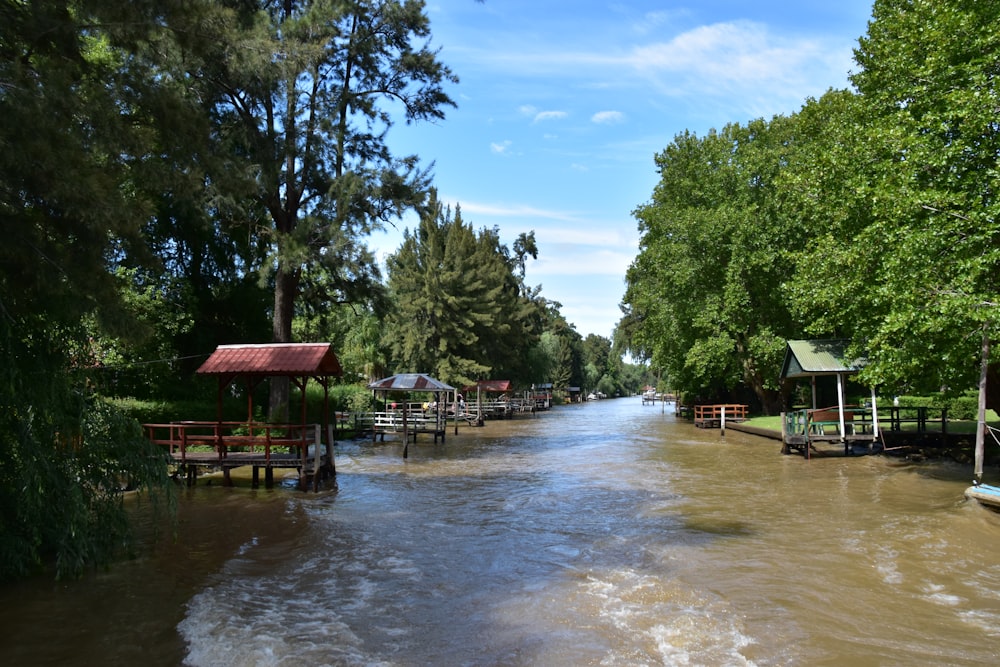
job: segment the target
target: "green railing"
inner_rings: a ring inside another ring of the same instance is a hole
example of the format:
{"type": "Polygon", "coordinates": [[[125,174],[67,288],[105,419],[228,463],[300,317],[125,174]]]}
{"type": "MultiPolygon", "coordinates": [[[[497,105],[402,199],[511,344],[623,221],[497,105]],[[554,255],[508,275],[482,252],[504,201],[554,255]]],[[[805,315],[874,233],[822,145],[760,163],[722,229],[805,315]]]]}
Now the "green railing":
{"type": "MultiPolygon", "coordinates": [[[[844,408],[844,433],[840,434],[840,418],[838,406],[792,411],[785,414],[785,431],[788,435],[813,437],[875,435],[874,411],[869,406],[857,406],[851,405],[844,408]]],[[[923,433],[930,432],[947,433],[947,409],[943,408],[888,406],[878,408],[878,429],[882,431],[923,433]]]]}

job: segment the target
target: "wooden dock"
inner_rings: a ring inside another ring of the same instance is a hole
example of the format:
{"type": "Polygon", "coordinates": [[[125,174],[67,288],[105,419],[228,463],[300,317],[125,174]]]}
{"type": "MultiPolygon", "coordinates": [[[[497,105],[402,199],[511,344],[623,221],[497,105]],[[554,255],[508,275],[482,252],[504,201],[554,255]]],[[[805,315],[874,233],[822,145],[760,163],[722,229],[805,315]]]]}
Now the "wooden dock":
{"type": "MultiPolygon", "coordinates": [[[[439,440],[444,443],[449,417],[447,411],[429,407],[423,403],[401,403],[388,410],[360,413],[355,418],[355,423],[359,429],[372,434],[373,441],[377,438],[384,441],[386,433],[405,434],[408,441],[411,437],[416,444],[418,434],[432,435],[435,445],[439,440]]],[[[458,419],[465,419],[464,415],[460,415],[458,419]]],[[[454,412],[450,420],[454,422],[454,412]]]]}
{"type": "MultiPolygon", "coordinates": [[[[815,409],[799,410],[783,413],[782,424],[783,454],[795,449],[809,459],[812,452],[819,452],[823,446],[843,447],[844,456],[853,453],[874,453],[892,449],[891,443],[902,441],[916,441],[927,436],[938,437],[943,440],[949,438],[947,410],[940,408],[892,406],[875,411],[867,406],[847,405],[844,409],[843,430],[841,430],[840,410],[837,406],[815,409]]],[[[894,448],[908,448],[908,444],[899,444],[894,448]]]]}
{"type": "Polygon", "coordinates": [[[651,404],[655,405],[656,402],[665,400],[663,396],[655,391],[650,391],[648,390],[643,392],[642,397],[642,405],[651,404]]]}
{"type": "Polygon", "coordinates": [[[236,467],[253,466],[252,487],[258,489],[260,473],[264,469],[266,488],[273,488],[273,472],[275,468],[296,469],[299,473],[299,488],[317,488],[319,480],[335,474],[332,443],[333,439],[332,426],[324,448],[320,424],[276,424],[240,422],[175,421],[177,422],[143,424],[149,442],[163,447],[179,473],[184,475],[189,486],[193,486],[199,473],[218,468],[223,472],[223,485],[232,486],[230,473],[236,467]]]}
{"type": "Polygon", "coordinates": [[[745,421],[748,417],[748,406],[743,404],[715,404],[711,405],[695,405],[694,410],[694,425],[700,428],[720,428],[726,423],[739,423],[745,421]]]}

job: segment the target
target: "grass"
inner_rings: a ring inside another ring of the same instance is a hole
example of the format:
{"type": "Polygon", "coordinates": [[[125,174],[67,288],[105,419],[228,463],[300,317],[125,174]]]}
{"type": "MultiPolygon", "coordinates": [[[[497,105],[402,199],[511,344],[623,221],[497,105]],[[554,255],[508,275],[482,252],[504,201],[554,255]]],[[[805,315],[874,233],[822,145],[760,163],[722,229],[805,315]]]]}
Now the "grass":
{"type": "MultiPolygon", "coordinates": [[[[759,428],[772,430],[777,432],[781,431],[781,416],[757,416],[749,419],[744,423],[750,426],[759,428]]],[[[977,422],[970,420],[949,420],[947,427],[949,432],[954,433],[963,433],[974,434],[976,430],[977,422]]],[[[994,428],[1000,428],[1000,418],[994,411],[987,411],[987,423],[994,428]]],[[[916,429],[916,424],[903,424],[904,430],[916,429]]],[[[929,421],[928,426],[932,426],[929,421]]]]}
{"type": "Polygon", "coordinates": [[[746,425],[764,429],[773,430],[777,432],[781,431],[781,416],[759,416],[757,417],[753,417],[744,422],[746,425]]]}

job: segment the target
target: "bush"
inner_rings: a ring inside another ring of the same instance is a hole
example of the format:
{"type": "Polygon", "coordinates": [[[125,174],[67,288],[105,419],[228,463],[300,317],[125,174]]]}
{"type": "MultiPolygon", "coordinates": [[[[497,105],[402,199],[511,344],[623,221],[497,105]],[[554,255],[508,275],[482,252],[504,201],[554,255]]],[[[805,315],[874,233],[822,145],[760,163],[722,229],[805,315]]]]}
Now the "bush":
{"type": "Polygon", "coordinates": [[[970,391],[958,395],[950,396],[943,394],[936,394],[924,396],[898,396],[898,402],[900,406],[909,408],[922,407],[933,409],[947,409],[948,420],[965,420],[976,421],[978,417],[978,392],[970,391]]]}

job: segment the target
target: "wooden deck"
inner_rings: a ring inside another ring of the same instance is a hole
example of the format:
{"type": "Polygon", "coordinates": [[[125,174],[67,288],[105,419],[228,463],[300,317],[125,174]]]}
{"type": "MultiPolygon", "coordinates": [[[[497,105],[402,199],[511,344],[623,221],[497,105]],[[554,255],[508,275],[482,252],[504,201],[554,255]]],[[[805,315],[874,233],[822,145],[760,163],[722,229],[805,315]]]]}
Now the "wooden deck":
{"type": "Polygon", "coordinates": [[[842,447],[844,455],[849,455],[860,447],[867,453],[886,450],[885,441],[889,435],[904,435],[919,436],[924,434],[937,433],[947,437],[947,410],[922,407],[909,407],[891,406],[879,410],[876,423],[876,414],[870,407],[851,405],[845,407],[842,433],[838,406],[815,409],[791,411],[783,415],[782,426],[783,452],[798,451],[808,458],[823,445],[842,447]]]}
{"type": "Polygon", "coordinates": [[[357,413],[350,417],[356,429],[360,432],[371,433],[373,440],[377,438],[384,440],[387,433],[402,434],[404,430],[404,411],[405,415],[406,436],[416,442],[418,434],[428,434],[433,436],[435,444],[440,439],[443,443],[449,421],[455,421],[445,409],[438,410],[423,403],[407,403],[388,410],[357,413]]]}
{"type": "Polygon", "coordinates": [[[230,471],[236,467],[253,466],[253,488],[259,487],[259,471],[265,470],[265,488],[272,488],[274,468],[298,469],[301,488],[307,488],[311,482],[315,489],[320,479],[335,473],[333,457],[333,426],[327,436],[326,447],[323,446],[320,424],[274,424],[242,422],[175,421],[177,422],[144,424],[144,429],[149,441],[164,448],[171,459],[178,467],[178,473],[184,475],[189,486],[194,485],[198,474],[211,469],[223,470],[224,485],[232,485],[230,471]]]}
{"type": "Polygon", "coordinates": [[[721,428],[724,419],[728,423],[737,423],[745,421],[748,417],[748,406],[743,404],[714,404],[712,405],[698,405],[694,407],[694,425],[700,428],[721,428]]]}

